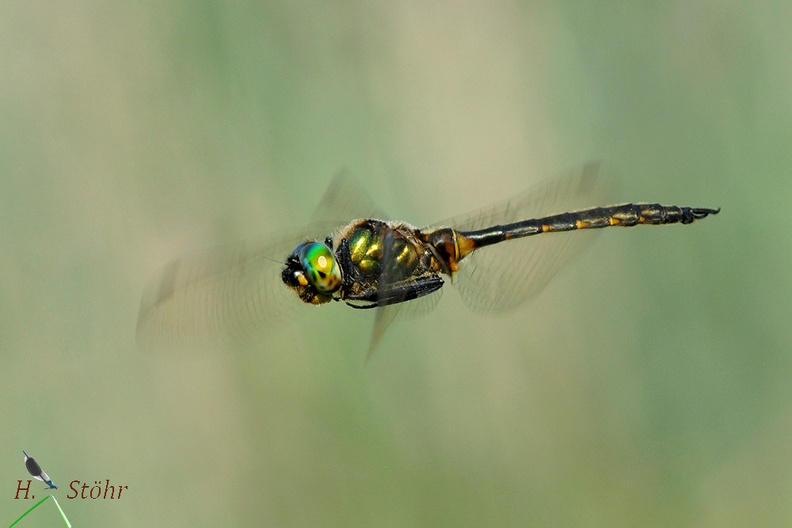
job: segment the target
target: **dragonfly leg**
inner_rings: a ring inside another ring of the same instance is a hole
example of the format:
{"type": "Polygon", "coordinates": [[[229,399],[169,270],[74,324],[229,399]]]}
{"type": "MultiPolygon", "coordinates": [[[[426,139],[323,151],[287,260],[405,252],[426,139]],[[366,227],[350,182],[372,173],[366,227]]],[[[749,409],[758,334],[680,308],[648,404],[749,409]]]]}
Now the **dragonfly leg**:
{"type": "Polygon", "coordinates": [[[363,309],[386,306],[416,299],[437,291],[443,286],[444,280],[439,275],[431,274],[419,278],[392,284],[387,289],[369,288],[361,293],[347,296],[344,300],[346,304],[354,308],[363,309]]]}
{"type": "Polygon", "coordinates": [[[348,240],[345,238],[340,241],[337,256],[337,261],[340,264],[342,272],[342,286],[340,289],[342,299],[346,296],[346,292],[352,291],[353,285],[361,280],[359,271],[353,264],[348,240]]]}

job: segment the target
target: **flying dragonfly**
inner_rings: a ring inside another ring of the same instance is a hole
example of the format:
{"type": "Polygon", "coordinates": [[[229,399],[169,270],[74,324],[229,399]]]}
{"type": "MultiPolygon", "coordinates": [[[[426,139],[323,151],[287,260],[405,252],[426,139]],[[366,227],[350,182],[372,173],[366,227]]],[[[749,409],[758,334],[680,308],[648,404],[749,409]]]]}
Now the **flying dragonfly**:
{"type": "Polygon", "coordinates": [[[607,200],[602,178],[608,175],[601,162],[590,162],[499,204],[434,226],[419,228],[405,222],[387,220],[353,183],[337,177],[326,193],[315,219],[323,222],[351,210],[346,220],[276,243],[255,243],[215,250],[173,261],[145,292],[139,314],[137,336],[143,346],[203,341],[227,344],[261,335],[277,314],[297,304],[322,305],[335,302],[359,309],[376,309],[375,324],[368,351],[374,348],[388,326],[405,305],[419,305],[418,313],[431,310],[448,278],[456,285],[468,307],[478,312],[501,313],[514,309],[539,292],[590,240],[590,236],[549,234],[618,226],[688,224],[718,213],[721,209],[640,203],[591,207],[593,200],[607,200]]]}
{"type": "Polygon", "coordinates": [[[23,450],[24,458],[25,465],[30,474],[36,479],[42,481],[48,485],[50,489],[59,489],[42,469],[38,463],[23,450]]]}

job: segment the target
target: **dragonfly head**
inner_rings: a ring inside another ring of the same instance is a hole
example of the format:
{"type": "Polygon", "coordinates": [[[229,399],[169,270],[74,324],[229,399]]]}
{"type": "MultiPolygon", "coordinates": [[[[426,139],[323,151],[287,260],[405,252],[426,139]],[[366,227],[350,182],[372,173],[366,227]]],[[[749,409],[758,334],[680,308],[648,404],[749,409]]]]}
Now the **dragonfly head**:
{"type": "Polygon", "coordinates": [[[323,304],[333,299],[332,295],[340,289],[342,284],[342,278],[341,269],[332,251],[326,244],[318,242],[306,242],[297,246],[290,256],[286,259],[286,266],[282,272],[282,279],[285,284],[296,292],[300,299],[307,303],[314,304],[323,304]]]}

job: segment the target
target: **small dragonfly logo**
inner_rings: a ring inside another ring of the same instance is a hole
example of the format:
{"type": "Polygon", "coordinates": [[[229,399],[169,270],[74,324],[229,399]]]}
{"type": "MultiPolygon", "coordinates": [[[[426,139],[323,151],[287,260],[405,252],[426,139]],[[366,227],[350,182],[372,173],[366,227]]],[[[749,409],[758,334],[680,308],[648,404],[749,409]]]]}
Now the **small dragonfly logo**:
{"type": "MultiPolygon", "coordinates": [[[[44,472],[39,464],[23,450],[25,466],[28,471],[34,478],[47,484],[49,489],[59,489],[45,472],[44,472]]],[[[48,494],[40,500],[26,511],[8,527],[11,528],[18,523],[25,517],[47,500],[52,499],[59,511],[65,523],[68,528],[72,526],[54,495],[48,494]]],[[[30,485],[30,480],[27,481],[28,488],[21,488],[21,479],[18,486],[18,494],[21,489],[28,490],[30,485]]],[[[24,497],[27,498],[27,490],[24,497]]]]}
{"type": "Polygon", "coordinates": [[[42,469],[38,463],[23,450],[25,465],[29,473],[36,479],[44,482],[48,485],[50,489],[59,489],[53,482],[50,478],[42,469]]]}

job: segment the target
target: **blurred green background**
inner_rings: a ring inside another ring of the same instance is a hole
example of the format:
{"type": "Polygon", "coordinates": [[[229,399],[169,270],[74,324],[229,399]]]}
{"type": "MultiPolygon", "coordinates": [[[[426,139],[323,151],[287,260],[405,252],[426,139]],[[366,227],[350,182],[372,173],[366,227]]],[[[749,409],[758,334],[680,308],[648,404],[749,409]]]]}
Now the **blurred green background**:
{"type": "MultiPolygon", "coordinates": [[[[34,502],[13,500],[17,479],[26,479],[21,449],[33,455],[61,488],[56,495],[75,526],[422,526],[788,526],[792,515],[792,409],[788,203],[792,195],[792,74],[789,2],[492,2],[473,4],[410,2],[89,2],[58,3],[31,1],[0,4],[0,424],[0,522],[10,523],[34,502]],[[503,319],[476,316],[450,287],[433,314],[390,329],[372,361],[364,362],[372,318],[341,306],[305,309],[256,350],[187,360],[141,354],[133,341],[138,305],[145,282],[172,258],[226,237],[240,240],[282,231],[307,220],[333,174],[346,167],[394,217],[428,224],[507,197],[560,170],[600,156],[617,162],[625,175],[620,199],[724,208],[720,215],[693,226],[607,231],[531,304],[503,319]],[[66,500],[74,480],[129,485],[121,501],[66,500]]],[[[55,506],[46,503],[18,526],[56,526],[60,521],[55,506]]]]}

